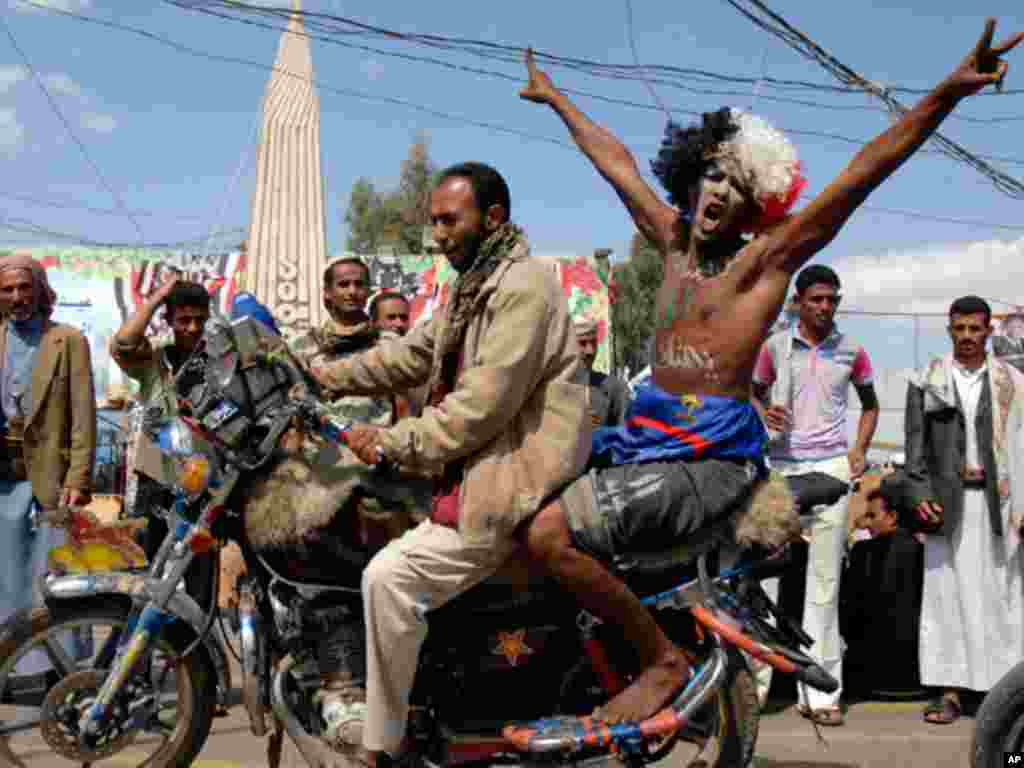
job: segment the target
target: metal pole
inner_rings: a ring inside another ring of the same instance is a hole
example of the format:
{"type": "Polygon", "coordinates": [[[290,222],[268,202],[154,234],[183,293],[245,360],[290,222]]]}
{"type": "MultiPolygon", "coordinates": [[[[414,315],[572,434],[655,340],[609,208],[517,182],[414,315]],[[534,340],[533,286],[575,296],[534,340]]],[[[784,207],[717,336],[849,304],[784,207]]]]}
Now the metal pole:
{"type": "Polygon", "coordinates": [[[921,366],[920,355],[920,316],[916,314],[914,316],[914,365],[916,370],[920,370],[921,366]]]}

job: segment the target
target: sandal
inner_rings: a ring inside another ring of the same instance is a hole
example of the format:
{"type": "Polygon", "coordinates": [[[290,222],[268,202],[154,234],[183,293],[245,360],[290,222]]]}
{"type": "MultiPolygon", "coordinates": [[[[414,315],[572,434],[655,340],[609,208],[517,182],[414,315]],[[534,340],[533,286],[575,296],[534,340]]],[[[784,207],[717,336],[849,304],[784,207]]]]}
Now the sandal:
{"type": "Polygon", "coordinates": [[[811,709],[801,704],[797,709],[800,715],[818,725],[829,727],[834,727],[843,725],[845,721],[844,715],[839,707],[835,706],[828,708],[823,708],[811,709]]]}
{"type": "Polygon", "coordinates": [[[923,720],[928,723],[942,725],[951,724],[960,718],[961,714],[961,708],[958,700],[951,697],[944,696],[929,703],[923,711],[923,720]]]}

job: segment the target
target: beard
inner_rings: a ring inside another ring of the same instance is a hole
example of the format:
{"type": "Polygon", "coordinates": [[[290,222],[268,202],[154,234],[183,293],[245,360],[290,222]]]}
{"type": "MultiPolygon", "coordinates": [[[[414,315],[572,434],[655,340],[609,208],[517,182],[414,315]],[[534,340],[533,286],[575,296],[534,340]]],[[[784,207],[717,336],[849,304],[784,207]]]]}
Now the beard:
{"type": "Polygon", "coordinates": [[[452,267],[459,273],[465,272],[472,268],[478,259],[480,248],[485,239],[485,233],[481,230],[467,233],[462,244],[462,255],[464,257],[458,265],[452,263],[452,267]]]}

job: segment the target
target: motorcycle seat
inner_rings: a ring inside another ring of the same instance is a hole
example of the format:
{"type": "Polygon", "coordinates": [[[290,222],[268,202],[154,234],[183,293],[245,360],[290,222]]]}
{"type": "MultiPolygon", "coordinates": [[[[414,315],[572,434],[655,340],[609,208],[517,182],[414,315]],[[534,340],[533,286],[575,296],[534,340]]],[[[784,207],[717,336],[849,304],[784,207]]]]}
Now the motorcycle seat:
{"type": "Polygon", "coordinates": [[[619,556],[610,564],[616,573],[626,579],[633,575],[653,575],[676,571],[693,565],[700,556],[710,553],[724,546],[734,546],[734,524],[731,516],[726,516],[700,529],[686,539],[664,549],[656,551],[633,551],[619,556]]]}

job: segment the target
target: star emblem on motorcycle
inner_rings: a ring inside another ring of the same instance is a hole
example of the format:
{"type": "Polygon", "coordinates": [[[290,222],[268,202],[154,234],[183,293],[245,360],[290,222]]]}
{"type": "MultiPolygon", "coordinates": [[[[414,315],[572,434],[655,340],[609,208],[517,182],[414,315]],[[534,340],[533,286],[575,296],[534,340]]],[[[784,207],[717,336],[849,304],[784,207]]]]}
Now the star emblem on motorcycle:
{"type": "Polygon", "coordinates": [[[512,667],[517,666],[521,657],[533,654],[535,650],[526,645],[526,630],[522,629],[511,632],[499,632],[497,645],[491,650],[494,655],[503,655],[512,667]]]}

